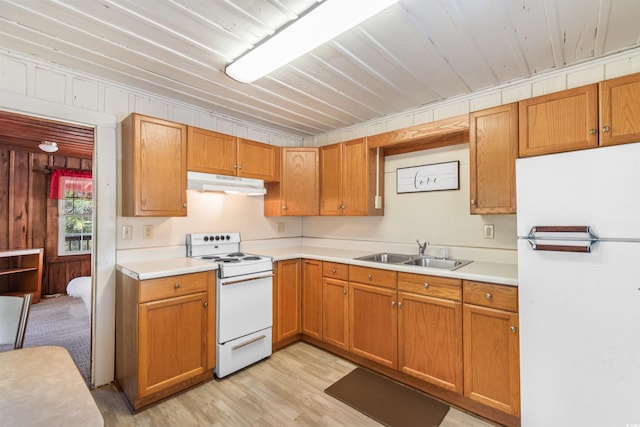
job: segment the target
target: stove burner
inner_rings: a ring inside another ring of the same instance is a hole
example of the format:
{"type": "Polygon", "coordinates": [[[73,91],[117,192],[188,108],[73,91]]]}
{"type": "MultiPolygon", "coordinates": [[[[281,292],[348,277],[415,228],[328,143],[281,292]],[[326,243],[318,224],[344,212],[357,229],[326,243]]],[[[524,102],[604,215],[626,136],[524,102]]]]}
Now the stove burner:
{"type": "Polygon", "coordinates": [[[241,257],[245,256],[245,254],[241,252],[234,252],[236,253],[231,253],[226,255],[226,256],[231,257],[241,257]]]}
{"type": "Polygon", "coordinates": [[[216,260],[220,258],[219,256],[202,256],[201,259],[210,260],[216,260]]]}
{"type": "Polygon", "coordinates": [[[243,258],[243,260],[248,261],[256,260],[260,260],[261,258],[258,256],[247,256],[243,258]]]}
{"type": "Polygon", "coordinates": [[[233,263],[240,262],[241,260],[237,258],[219,258],[217,261],[225,263],[233,263]]]}

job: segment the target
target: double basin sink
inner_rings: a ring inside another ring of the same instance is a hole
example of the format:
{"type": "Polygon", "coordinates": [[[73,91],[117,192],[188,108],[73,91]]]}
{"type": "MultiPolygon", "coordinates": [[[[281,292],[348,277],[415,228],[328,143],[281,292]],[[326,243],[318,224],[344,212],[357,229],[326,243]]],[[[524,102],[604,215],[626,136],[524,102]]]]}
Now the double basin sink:
{"type": "Polygon", "coordinates": [[[453,270],[460,268],[472,262],[468,260],[448,259],[443,259],[430,256],[387,253],[378,253],[370,255],[354,258],[357,260],[390,264],[415,266],[453,270]]]}

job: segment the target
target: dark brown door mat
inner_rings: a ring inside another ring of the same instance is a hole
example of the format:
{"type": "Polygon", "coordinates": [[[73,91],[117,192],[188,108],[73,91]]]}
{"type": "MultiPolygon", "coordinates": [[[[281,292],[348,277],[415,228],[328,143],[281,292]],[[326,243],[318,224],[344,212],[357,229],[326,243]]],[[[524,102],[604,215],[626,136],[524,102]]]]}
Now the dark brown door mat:
{"type": "Polygon", "coordinates": [[[449,406],[434,399],[423,393],[363,368],[357,368],[326,389],[325,392],[375,420],[387,426],[418,427],[439,426],[449,410],[449,406]]]}

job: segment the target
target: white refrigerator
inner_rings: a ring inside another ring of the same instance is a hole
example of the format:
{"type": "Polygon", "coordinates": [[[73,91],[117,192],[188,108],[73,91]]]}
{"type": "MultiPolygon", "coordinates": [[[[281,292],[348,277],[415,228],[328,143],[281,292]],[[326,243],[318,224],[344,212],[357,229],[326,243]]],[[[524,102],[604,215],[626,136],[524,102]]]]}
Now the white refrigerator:
{"type": "Polygon", "coordinates": [[[521,421],[523,427],[571,426],[590,427],[640,427],[640,142],[574,152],[518,159],[516,163],[517,197],[518,267],[521,373],[521,421]]]}

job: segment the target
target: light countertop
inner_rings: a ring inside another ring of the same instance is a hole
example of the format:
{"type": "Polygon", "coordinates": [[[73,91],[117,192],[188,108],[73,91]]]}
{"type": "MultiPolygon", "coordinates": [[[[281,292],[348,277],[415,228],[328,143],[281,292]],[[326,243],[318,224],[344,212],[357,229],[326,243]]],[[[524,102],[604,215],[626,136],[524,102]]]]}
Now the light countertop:
{"type": "Polygon", "coordinates": [[[353,258],[372,254],[372,251],[350,250],[310,246],[296,246],[287,248],[267,249],[260,249],[259,254],[273,257],[275,261],[297,258],[304,258],[335,262],[405,272],[488,282],[513,286],[517,286],[517,264],[512,264],[475,261],[465,266],[453,271],[442,269],[362,261],[353,258]]]}
{"type": "MultiPolygon", "coordinates": [[[[487,282],[512,286],[517,286],[517,265],[513,264],[475,261],[465,266],[453,271],[442,269],[393,264],[388,264],[356,260],[356,258],[374,253],[369,251],[309,246],[301,245],[281,248],[263,248],[259,250],[247,252],[273,257],[274,261],[298,258],[303,258],[342,263],[382,269],[429,275],[487,282]]],[[[143,280],[176,275],[192,273],[218,269],[216,264],[196,259],[184,258],[175,258],[121,263],[116,266],[118,270],[138,280],[143,280]]]]}
{"type": "Polygon", "coordinates": [[[122,263],[117,265],[117,270],[137,280],[144,280],[170,276],[213,270],[217,270],[217,264],[192,258],[174,258],[122,263]]]}

